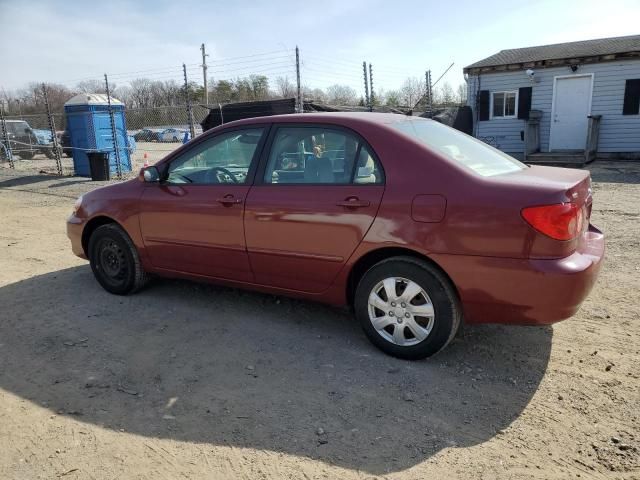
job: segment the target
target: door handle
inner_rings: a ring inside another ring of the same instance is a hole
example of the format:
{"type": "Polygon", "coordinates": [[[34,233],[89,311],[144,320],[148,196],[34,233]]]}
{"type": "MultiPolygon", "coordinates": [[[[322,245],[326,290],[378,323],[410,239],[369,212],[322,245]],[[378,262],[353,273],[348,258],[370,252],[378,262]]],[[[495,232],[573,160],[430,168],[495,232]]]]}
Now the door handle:
{"type": "Polygon", "coordinates": [[[227,195],[225,196],[217,199],[217,201],[225,206],[230,206],[236,204],[240,204],[244,201],[240,198],[236,198],[232,195],[227,195]]]}
{"type": "Polygon", "coordinates": [[[335,205],[347,208],[364,208],[370,206],[370,202],[365,200],[366,201],[362,201],[357,197],[350,197],[338,203],[335,205]]]}

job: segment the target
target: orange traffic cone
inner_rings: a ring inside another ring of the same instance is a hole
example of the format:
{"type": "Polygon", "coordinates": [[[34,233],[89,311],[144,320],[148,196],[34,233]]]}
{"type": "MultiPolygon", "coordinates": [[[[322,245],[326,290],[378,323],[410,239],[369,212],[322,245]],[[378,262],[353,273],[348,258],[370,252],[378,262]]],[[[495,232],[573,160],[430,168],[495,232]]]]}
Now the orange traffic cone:
{"type": "Polygon", "coordinates": [[[145,160],[143,165],[145,168],[149,166],[149,163],[147,159],[148,158],[148,154],[145,152],[143,157],[144,159],[145,160]]]}

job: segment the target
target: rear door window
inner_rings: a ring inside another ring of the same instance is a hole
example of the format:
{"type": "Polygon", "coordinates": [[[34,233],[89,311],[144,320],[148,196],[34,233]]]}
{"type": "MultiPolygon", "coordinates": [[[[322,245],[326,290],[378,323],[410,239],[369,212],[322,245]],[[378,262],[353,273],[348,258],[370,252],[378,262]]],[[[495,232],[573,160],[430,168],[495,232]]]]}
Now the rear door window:
{"type": "Polygon", "coordinates": [[[328,127],[314,126],[310,127],[282,127],[277,129],[270,151],[263,181],[268,184],[368,184],[378,184],[383,183],[382,171],[377,160],[367,146],[360,138],[345,131],[328,127]]]}

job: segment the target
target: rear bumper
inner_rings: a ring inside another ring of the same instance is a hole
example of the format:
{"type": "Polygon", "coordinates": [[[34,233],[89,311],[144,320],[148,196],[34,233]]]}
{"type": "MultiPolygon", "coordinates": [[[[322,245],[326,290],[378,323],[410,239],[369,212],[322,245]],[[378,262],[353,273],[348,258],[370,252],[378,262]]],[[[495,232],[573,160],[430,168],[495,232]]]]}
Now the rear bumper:
{"type": "Polygon", "coordinates": [[[466,323],[493,323],[538,325],[554,323],[568,318],[575,314],[595,283],[604,257],[605,244],[603,232],[590,225],[583,248],[562,259],[512,259],[493,257],[451,256],[434,256],[434,260],[439,263],[450,276],[458,289],[463,306],[466,323]]]}
{"type": "Polygon", "coordinates": [[[82,233],[84,226],[84,221],[73,215],[68,218],[67,223],[67,235],[71,243],[72,251],[75,255],[83,259],[87,259],[84,249],[82,245],[82,233]]]}

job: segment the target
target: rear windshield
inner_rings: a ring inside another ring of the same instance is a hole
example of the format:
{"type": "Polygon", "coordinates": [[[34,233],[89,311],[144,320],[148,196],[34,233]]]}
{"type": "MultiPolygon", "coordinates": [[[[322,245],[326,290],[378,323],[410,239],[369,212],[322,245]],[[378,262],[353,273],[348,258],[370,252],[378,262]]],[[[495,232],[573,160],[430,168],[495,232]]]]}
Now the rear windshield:
{"type": "Polygon", "coordinates": [[[525,164],[477,139],[434,121],[430,121],[423,119],[414,119],[392,123],[390,126],[426,144],[429,148],[470,169],[481,176],[492,176],[521,170],[527,168],[525,164]]]}

